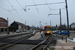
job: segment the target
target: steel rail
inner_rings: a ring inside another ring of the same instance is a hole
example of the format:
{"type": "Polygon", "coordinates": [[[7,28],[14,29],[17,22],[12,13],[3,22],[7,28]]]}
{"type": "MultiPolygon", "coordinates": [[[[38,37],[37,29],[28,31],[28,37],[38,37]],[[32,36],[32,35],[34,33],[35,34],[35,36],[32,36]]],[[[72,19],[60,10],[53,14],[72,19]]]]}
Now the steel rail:
{"type": "MultiPolygon", "coordinates": [[[[18,36],[27,34],[28,32],[21,34],[12,35],[3,37],[0,37],[0,39],[5,39],[13,37],[17,37],[18,36]]],[[[31,33],[31,32],[30,31],[30,33],[31,33]]]]}
{"type": "Polygon", "coordinates": [[[4,46],[0,48],[0,50],[3,50],[11,46],[15,45],[17,43],[25,39],[25,37],[28,37],[29,36],[30,38],[31,34],[27,35],[23,37],[13,41],[11,41],[5,44],[3,44],[4,46]],[[11,42],[14,42],[14,43],[11,43],[11,42]],[[10,43],[11,43],[11,44],[10,43]]]}
{"type": "Polygon", "coordinates": [[[29,50],[34,50],[46,41],[49,37],[49,35],[47,38],[38,44],[29,50]]]}
{"type": "Polygon", "coordinates": [[[47,45],[42,49],[45,50],[46,50],[50,43],[51,43],[52,39],[52,37],[50,35],[51,38],[47,45]]]}

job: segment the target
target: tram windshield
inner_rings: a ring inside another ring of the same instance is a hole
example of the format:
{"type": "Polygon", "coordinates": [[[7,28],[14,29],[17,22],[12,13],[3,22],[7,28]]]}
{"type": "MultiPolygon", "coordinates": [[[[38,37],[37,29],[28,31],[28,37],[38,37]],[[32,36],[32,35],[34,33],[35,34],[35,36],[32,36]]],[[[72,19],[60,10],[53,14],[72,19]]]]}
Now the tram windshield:
{"type": "Polygon", "coordinates": [[[50,31],[52,29],[50,27],[46,27],[46,31],[50,31]]]}

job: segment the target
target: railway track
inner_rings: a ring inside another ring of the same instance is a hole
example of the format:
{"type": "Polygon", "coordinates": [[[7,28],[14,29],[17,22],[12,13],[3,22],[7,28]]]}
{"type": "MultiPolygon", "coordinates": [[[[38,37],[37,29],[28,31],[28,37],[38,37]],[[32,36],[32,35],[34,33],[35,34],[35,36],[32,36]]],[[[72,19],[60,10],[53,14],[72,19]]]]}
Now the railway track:
{"type": "Polygon", "coordinates": [[[51,36],[47,36],[46,39],[41,42],[35,46],[30,49],[31,50],[40,50],[39,47],[41,47],[41,50],[47,50],[47,48],[52,40],[52,37],[51,36]],[[51,40],[44,46],[43,45],[43,49],[41,46],[43,43],[47,41],[47,40],[51,40]]]}
{"type": "Polygon", "coordinates": [[[27,35],[21,38],[11,41],[7,42],[9,43],[5,43],[1,45],[0,46],[0,50],[6,50],[6,48],[8,48],[14,45],[19,42],[32,36],[32,34],[27,34],[27,35]]]}
{"type": "Polygon", "coordinates": [[[0,37],[0,39],[5,39],[18,36],[23,35],[25,35],[29,33],[24,33],[22,34],[12,35],[8,36],[0,37]]]}

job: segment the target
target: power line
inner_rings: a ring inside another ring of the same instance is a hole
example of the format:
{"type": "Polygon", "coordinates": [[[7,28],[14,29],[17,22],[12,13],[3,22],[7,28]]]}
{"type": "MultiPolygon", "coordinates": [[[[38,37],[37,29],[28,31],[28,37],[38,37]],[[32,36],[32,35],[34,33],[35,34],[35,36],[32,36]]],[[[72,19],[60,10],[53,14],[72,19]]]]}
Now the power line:
{"type": "MultiPolygon", "coordinates": [[[[26,12],[29,17],[33,20],[35,24],[37,24],[27,12],[26,12]]],[[[21,6],[25,13],[25,10],[17,0],[16,0],[19,5],[21,6]]]]}
{"type": "Polygon", "coordinates": [[[15,14],[14,14],[8,10],[1,7],[0,8],[8,12],[13,15],[17,18],[15,14]]]}
{"type": "Polygon", "coordinates": [[[7,0],[13,9],[14,9],[20,19],[23,21],[24,20],[20,17],[19,16],[20,16],[14,7],[9,1],[10,0],[7,0]]]}
{"type": "Polygon", "coordinates": [[[51,9],[48,4],[46,0],[45,1],[50,11],[49,11],[50,13],[51,9]]]}
{"type": "MultiPolygon", "coordinates": [[[[49,3],[46,2],[45,4],[40,4],[30,5],[26,5],[25,8],[25,13],[26,11],[26,7],[33,6],[37,6],[48,5],[49,9],[54,10],[50,8],[49,5],[56,4],[61,4],[66,2],[61,2],[49,3]]],[[[35,3],[35,2],[34,1],[34,3],[35,3]]]]}
{"type": "Polygon", "coordinates": [[[19,5],[24,9],[18,1],[16,0],[19,5]]]}
{"type": "Polygon", "coordinates": [[[37,7],[36,6],[35,1],[33,0],[35,7],[37,11],[38,12],[39,12],[37,7]]]}
{"type": "Polygon", "coordinates": [[[27,12],[26,12],[29,17],[33,20],[35,24],[37,24],[27,12]]]}
{"type": "MultiPolygon", "coordinates": [[[[49,9],[49,14],[51,10],[51,9],[48,4],[46,0],[45,1],[49,9]]],[[[46,23],[48,19],[48,18],[47,16],[46,23]]]]}
{"type": "Polygon", "coordinates": [[[57,4],[61,4],[66,2],[54,2],[56,3],[52,3],[44,4],[40,4],[30,5],[26,5],[25,8],[29,6],[37,6],[48,5],[57,4]]]}
{"type": "MultiPolygon", "coordinates": [[[[24,11],[24,9],[18,1],[16,0],[17,2],[23,9],[24,11]]],[[[29,21],[29,23],[30,23],[30,22],[29,21]]]]}
{"type": "MultiPolygon", "coordinates": [[[[18,1],[16,0],[17,2],[23,9],[24,11],[24,9],[18,1]]],[[[30,23],[30,22],[29,21],[29,23],[30,23]]]]}
{"type": "Polygon", "coordinates": [[[34,4],[39,16],[40,16],[38,8],[37,9],[36,4],[34,0],[33,0],[34,4]]]}

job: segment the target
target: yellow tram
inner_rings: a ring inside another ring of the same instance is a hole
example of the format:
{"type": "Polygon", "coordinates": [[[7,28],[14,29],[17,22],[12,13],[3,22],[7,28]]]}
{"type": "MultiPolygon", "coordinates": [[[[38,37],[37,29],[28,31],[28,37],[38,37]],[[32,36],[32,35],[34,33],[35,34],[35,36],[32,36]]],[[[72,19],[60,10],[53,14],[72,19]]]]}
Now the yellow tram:
{"type": "Polygon", "coordinates": [[[45,26],[44,29],[45,36],[46,35],[52,34],[51,26],[45,26]]]}

